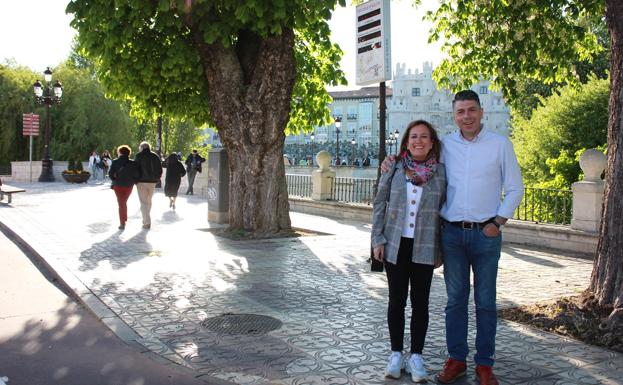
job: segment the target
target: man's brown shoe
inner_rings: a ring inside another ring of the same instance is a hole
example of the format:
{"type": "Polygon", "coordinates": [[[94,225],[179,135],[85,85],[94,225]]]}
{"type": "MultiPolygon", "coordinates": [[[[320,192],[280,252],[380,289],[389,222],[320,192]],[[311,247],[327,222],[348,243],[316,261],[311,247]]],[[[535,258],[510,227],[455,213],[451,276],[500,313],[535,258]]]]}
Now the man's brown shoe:
{"type": "Polygon", "coordinates": [[[456,360],[452,358],[449,358],[444,365],[443,370],[436,375],[436,380],[441,383],[445,384],[449,384],[454,382],[460,377],[466,374],[466,362],[456,360]]]}
{"type": "Polygon", "coordinates": [[[479,385],[499,385],[499,384],[494,374],[491,366],[477,365],[476,368],[476,377],[480,380],[479,385]]]}

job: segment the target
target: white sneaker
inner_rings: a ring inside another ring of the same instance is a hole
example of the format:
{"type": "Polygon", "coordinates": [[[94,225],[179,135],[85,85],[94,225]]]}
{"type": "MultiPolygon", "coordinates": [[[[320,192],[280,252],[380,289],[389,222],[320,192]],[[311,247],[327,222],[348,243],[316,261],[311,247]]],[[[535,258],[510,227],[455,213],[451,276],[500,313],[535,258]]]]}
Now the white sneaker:
{"type": "Polygon", "coordinates": [[[390,378],[399,379],[401,375],[401,371],[403,367],[403,356],[401,352],[392,352],[390,355],[387,366],[385,372],[385,376],[390,378]]]}
{"type": "Polygon", "coordinates": [[[405,365],[405,371],[411,374],[412,381],[416,383],[420,383],[427,382],[428,378],[427,372],[424,366],[423,357],[419,354],[411,354],[410,358],[407,361],[405,365]]]}

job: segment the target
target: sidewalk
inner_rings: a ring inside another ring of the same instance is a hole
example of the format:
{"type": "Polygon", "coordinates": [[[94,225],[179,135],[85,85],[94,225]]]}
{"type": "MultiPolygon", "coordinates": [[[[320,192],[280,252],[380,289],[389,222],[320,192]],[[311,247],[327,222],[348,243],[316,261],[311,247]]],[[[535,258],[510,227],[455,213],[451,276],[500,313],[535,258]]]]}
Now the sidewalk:
{"type": "Polygon", "coordinates": [[[71,293],[64,293],[62,285],[55,286],[53,276],[45,277],[25,254],[4,235],[0,232],[0,304],[0,377],[8,376],[10,385],[26,384],[31,385],[58,383],[65,385],[106,384],[114,385],[125,384],[147,384],[151,385],[206,384],[193,376],[195,372],[177,365],[167,365],[166,361],[150,353],[143,354],[139,346],[130,346],[119,339],[93,315],[70,298],[71,293]]]}
{"type": "MultiPolygon", "coordinates": [[[[170,211],[161,190],[155,195],[151,231],[142,230],[136,191],[129,199],[129,221],[124,232],[119,233],[115,197],[107,185],[72,185],[57,183],[13,183],[28,190],[14,198],[12,205],[0,204],[0,223],[10,229],[44,259],[98,317],[129,344],[136,344],[166,359],[194,370],[200,380],[237,384],[409,384],[408,377],[387,381],[381,377],[388,356],[389,340],[385,318],[387,289],[384,274],[369,273],[367,263],[370,225],[291,213],[293,226],[330,234],[260,241],[233,241],[213,236],[207,222],[207,203],[199,197],[180,195],[176,211],[170,211]]],[[[501,320],[498,327],[496,372],[503,384],[620,384],[623,377],[623,355],[501,320]]],[[[517,246],[505,246],[500,264],[498,298],[500,306],[531,303],[580,292],[588,285],[592,262],[517,246]]],[[[424,354],[431,375],[442,366],[446,355],[444,333],[445,290],[440,270],[436,270],[431,295],[429,331],[424,354]]],[[[469,377],[456,384],[474,384],[473,368],[470,361],[469,377]]],[[[473,347],[474,324],[470,326],[470,342],[473,347]]]]}

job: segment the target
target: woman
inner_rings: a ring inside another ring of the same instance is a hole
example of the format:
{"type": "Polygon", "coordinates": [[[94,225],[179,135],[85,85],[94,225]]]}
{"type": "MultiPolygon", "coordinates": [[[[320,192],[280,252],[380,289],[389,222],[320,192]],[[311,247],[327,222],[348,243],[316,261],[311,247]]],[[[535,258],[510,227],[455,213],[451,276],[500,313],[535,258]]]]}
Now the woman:
{"type": "Polygon", "coordinates": [[[100,157],[96,150],[93,150],[89,158],[89,165],[93,177],[93,181],[97,181],[99,170],[100,157]]]}
{"type": "Polygon", "coordinates": [[[170,208],[175,209],[175,203],[178,192],[179,187],[181,183],[181,178],[186,175],[186,171],[184,166],[179,159],[176,153],[171,153],[165,161],[166,172],[165,179],[165,183],[164,190],[165,196],[169,197],[170,203],[170,208]]]}
{"type": "Polygon", "coordinates": [[[112,188],[116,195],[118,203],[119,219],[120,223],[119,230],[124,230],[127,219],[127,201],[132,191],[133,187],[138,181],[140,177],[140,173],[136,163],[129,158],[131,151],[130,147],[126,145],[120,145],[117,150],[118,158],[113,161],[108,174],[112,182],[112,188]]]}
{"type": "Polygon", "coordinates": [[[428,325],[428,306],[430,289],[434,267],[441,265],[439,241],[439,211],[445,199],[446,187],[446,177],[444,165],[439,163],[441,144],[432,125],[424,120],[410,122],[400,144],[400,151],[393,169],[381,176],[374,202],[372,236],[373,256],[376,260],[384,262],[389,288],[389,296],[387,316],[392,351],[385,372],[386,377],[399,378],[404,361],[405,370],[414,382],[426,382],[427,374],[422,357],[422,352],[428,325]],[[412,311],[410,328],[411,334],[410,356],[406,359],[402,353],[405,322],[405,309],[409,286],[412,311]]]}
{"type": "Polygon", "coordinates": [[[112,159],[108,150],[106,150],[102,153],[101,158],[101,163],[103,167],[103,180],[107,179],[108,174],[112,161],[112,159]]]}

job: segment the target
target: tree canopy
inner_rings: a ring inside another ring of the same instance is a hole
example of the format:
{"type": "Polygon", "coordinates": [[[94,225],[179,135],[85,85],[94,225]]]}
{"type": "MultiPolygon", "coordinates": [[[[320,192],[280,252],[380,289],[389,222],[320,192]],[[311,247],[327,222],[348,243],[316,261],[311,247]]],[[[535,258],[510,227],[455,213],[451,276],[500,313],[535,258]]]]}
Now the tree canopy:
{"type": "Polygon", "coordinates": [[[285,27],[295,29],[296,82],[293,91],[288,132],[294,133],[328,122],[330,118],[327,106],[330,100],[324,84],[345,84],[345,77],[338,65],[343,51],[329,40],[330,30],[326,22],[337,3],[344,5],[344,0],[299,1],[261,1],[231,0],[214,2],[178,0],[170,1],[90,1],[72,0],[67,7],[67,12],[75,15],[71,25],[78,30],[81,51],[95,62],[99,79],[114,98],[130,100],[136,113],[152,118],[158,115],[190,119],[199,124],[206,123],[214,124],[209,108],[208,83],[198,47],[192,33],[198,33],[206,44],[218,44],[226,48],[233,48],[243,61],[252,59],[251,51],[257,51],[259,41],[256,36],[263,37],[281,33],[285,27]],[[201,20],[196,31],[191,31],[188,24],[190,19],[201,20]]]}
{"type": "Polygon", "coordinates": [[[604,49],[598,42],[594,27],[603,23],[595,22],[595,18],[604,18],[604,2],[599,0],[550,0],[546,1],[468,0],[442,0],[439,8],[434,12],[429,12],[427,18],[435,24],[429,41],[445,40],[442,49],[450,56],[435,69],[434,77],[441,86],[459,88],[471,85],[483,78],[491,79],[494,85],[501,88],[507,98],[514,99],[517,94],[517,83],[524,79],[537,80],[546,83],[578,83],[576,63],[592,60],[594,54],[604,49]]]}
{"type": "MultiPolygon", "coordinates": [[[[63,94],[61,103],[50,108],[51,124],[50,148],[52,157],[59,160],[86,159],[93,149],[111,149],[122,143],[138,143],[139,138],[133,137],[135,122],[131,119],[125,106],[114,100],[106,98],[103,89],[88,67],[76,67],[70,59],[53,70],[53,81],[60,80],[63,85],[63,94]]],[[[14,64],[0,65],[0,91],[4,96],[0,101],[0,164],[7,164],[11,161],[28,159],[29,149],[28,138],[22,135],[22,113],[37,113],[40,117],[40,135],[33,138],[33,160],[41,159],[43,147],[43,138],[45,130],[45,106],[35,106],[33,88],[34,81],[42,78],[42,74],[34,72],[28,68],[14,64]]]]}
{"type": "Polygon", "coordinates": [[[577,152],[588,148],[605,147],[607,140],[609,84],[609,80],[593,78],[578,88],[570,86],[563,87],[559,92],[542,100],[542,106],[536,108],[529,120],[519,116],[515,116],[512,123],[514,129],[512,139],[526,185],[536,185],[543,182],[550,182],[543,186],[569,189],[572,183],[577,181],[581,172],[576,157],[577,152]]]}

